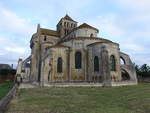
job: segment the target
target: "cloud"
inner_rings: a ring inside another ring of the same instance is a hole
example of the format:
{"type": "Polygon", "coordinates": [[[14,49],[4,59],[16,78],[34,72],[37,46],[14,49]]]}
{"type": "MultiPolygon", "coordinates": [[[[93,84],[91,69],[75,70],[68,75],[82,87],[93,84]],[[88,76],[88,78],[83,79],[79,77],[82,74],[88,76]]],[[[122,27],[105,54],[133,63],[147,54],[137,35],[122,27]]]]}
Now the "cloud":
{"type": "Polygon", "coordinates": [[[8,52],[13,52],[17,54],[24,54],[25,53],[25,49],[20,47],[19,49],[19,47],[15,48],[5,47],[7,48],[3,48],[8,52]]]}
{"type": "Polygon", "coordinates": [[[20,35],[30,33],[34,32],[34,28],[32,24],[31,24],[29,19],[25,19],[18,16],[13,12],[9,10],[4,8],[0,8],[0,18],[1,16],[0,27],[1,25],[0,30],[2,32],[12,32],[16,34],[22,34],[20,35]]]}
{"type": "Polygon", "coordinates": [[[99,36],[104,38],[109,39],[120,44],[121,51],[125,52],[131,56],[132,60],[136,62],[137,64],[141,64],[145,63],[150,64],[148,61],[150,61],[150,58],[147,56],[150,56],[149,46],[148,42],[150,41],[149,37],[150,35],[150,23],[148,19],[146,19],[150,16],[144,16],[144,18],[136,18],[140,15],[133,14],[131,19],[129,14],[127,19],[124,19],[124,16],[123,16],[118,13],[113,13],[111,14],[106,14],[102,16],[93,17],[89,19],[88,23],[98,28],[99,28],[100,32],[99,36]],[[140,59],[141,58],[145,58],[145,59],[146,60],[140,59]],[[141,54],[140,57],[139,56],[139,54],[141,54]],[[144,57],[148,57],[146,58],[144,57]]]}
{"type": "Polygon", "coordinates": [[[120,45],[121,51],[125,52],[130,55],[133,60],[138,64],[149,63],[150,59],[150,53],[148,49],[150,40],[149,36],[150,36],[150,5],[150,0],[119,0],[107,1],[107,3],[103,0],[70,0],[44,0],[44,2],[40,0],[18,0],[10,1],[6,0],[2,1],[4,5],[0,5],[0,15],[1,19],[0,24],[0,45],[1,43],[0,50],[0,61],[13,62],[18,61],[16,60],[20,57],[26,58],[30,53],[29,42],[32,34],[35,32],[37,23],[41,23],[41,26],[53,28],[55,29],[57,23],[61,17],[67,13],[76,20],[80,22],[86,22],[98,28],[100,32],[99,36],[119,43],[120,45]],[[13,56],[13,58],[8,58],[9,56],[13,56]]]}
{"type": "Polygon", "coordinates": [[[31,36],[34,32],[36,29],[34,23],[28,19],[18,16],[16,13],[6,8],[2,7],[0,7],[0,15],[1,19],[0,24],[0,46],[0,63],[5,63],[12,64],[12,63],[16,65],[17,62],[20,57],[24,58],[25,59],[30,53],[29,43],[31,36]]]}
{"type": "Polygon", "coordinates": [[[116,2],[117,3],[118,3],[120,7],[126,8],[130,9],[129,8],[133,10],[140,11],[145,11],[143,12],[150,10],[150,6],[149,8],[150,4],[150,1],[148,0],[115,0],[116,2]]]}

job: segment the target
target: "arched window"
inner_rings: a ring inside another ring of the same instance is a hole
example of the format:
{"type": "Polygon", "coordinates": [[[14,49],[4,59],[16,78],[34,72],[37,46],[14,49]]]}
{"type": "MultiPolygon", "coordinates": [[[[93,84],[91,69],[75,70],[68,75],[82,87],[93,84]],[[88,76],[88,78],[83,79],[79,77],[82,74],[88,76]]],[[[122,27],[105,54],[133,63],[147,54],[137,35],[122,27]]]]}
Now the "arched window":
{"type": "Polygon", "coordinates": [[[46,34],[44,37],[44,41],[48,40],[47,39],[46,34]]]}
{"type": "Polygon", "coordinates": [[[66,22],[64,22],[64,26],[66,27],[66,22]]]}
{"type": "Polygon", "coordinates": [[[93,33],[92,34],[91,32],[90,37],[93,37],[93,33]]]}
{"type": "Polygon", "coordinates": [[[110,57],[110,70],[112,71],[116,71],[116,62],[115,57],[116,56],[112,55],[110,57]]]}
{"type": "Polygon", "coordinates": [[[98,56],[95,56],[94,59],[94,72],[99,72],[99,60],[98,56]]]}
{"type": "Polygon", "coordinates": [[[57,60],[57,71],[58,73],[62,73],[62,67],[63,69],[62,64],[62,58],[60,56],[57,60]]]}
{"type": "Polygon", "coordinates": [[[76,52],[75,55],[75,68],[77,69],[81,69],[82,65],[82,57],[81,52],[76,52]]]}

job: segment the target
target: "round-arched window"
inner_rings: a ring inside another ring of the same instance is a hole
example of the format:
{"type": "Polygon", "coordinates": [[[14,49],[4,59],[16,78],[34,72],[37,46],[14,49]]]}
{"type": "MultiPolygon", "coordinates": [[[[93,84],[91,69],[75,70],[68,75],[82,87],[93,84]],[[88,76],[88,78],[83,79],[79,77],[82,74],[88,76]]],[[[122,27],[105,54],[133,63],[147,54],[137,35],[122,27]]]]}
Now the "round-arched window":
{"type": "Polygon", "coordinates": [[[112,71],[116,71],[116,62],[115,57],[116,56],[112,55],[110,57],[110,70],[112,71]]]}
{"type": "Polygon", "coordinates": [[[82,65],[82,56],[81,52],[76,52],[75,55],[75,68],[77,69],[81,69],[82,65]]]}
{"type": "Polygon", "coordinates": [[[99,60],[98,56],[95,56],[94,59],[94,72],[99,72],[99,60]]]}
{"type": "Polygon", "coordinates": [[[63,69],[62,65],[63,63],[62,62],[62,58],[60,56],[57,60],[57,71],[58,73],[62,73],[62,67],[63,69]]]}

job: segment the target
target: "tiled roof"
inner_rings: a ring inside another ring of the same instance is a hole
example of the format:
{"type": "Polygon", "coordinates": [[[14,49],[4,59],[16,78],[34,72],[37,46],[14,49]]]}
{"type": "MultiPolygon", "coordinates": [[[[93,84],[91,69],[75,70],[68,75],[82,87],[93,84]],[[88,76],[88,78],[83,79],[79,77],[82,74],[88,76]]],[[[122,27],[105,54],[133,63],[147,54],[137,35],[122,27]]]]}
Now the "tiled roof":
{"type": "Polygon", "coordinates": [[[92,37],[75,37],[77,38],[72,38],[63,40],[58,43],[60,43],[67,42],[71,40],[87,40],[85,39],[90,40],[98,40],[102,43],[111,43],[119,45],[118,44],[118,43],[113,42],[109,40],[102,38],[94,37],[90,38],[92,37]]]}
{"type": "Polygon", "coordinates": [[[100,31],[96,28],[91,26],[86,23],[83,23],[83,24],[77,27],[78,28],[90,28],[96,30],[98,32],[100,31]]]}
{"type": "Polygon", "coordinates": [[[57,33],[58,32],[53,30],[41,28],[40,29],[42,35],[47,35],[59,37],[59,34],[57,33]]]}
{"type": "Polygon", "coordinates": [[[71,17],[66,14],[66,16],[62,19],[64,19],[76,22],[77,21],[74,21],[71,17]]]}
{"type": "Polygon", "coordinates": [[[67,46],[61,44],[58,44],[51,46],[46,49],[51,48],[69,48],[71,47],[67,46]]]}

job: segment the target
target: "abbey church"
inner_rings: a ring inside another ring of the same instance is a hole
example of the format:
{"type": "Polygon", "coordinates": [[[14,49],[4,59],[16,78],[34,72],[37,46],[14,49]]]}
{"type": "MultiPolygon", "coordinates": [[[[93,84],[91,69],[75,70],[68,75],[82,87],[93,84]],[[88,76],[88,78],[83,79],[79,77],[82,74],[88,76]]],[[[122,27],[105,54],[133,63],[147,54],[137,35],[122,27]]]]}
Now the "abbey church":
{"type": "Polygon", "coordinates": [[[38,24],[37,32],[33,34],[30,42],[31,54],[26,60],[19,59],[17,71],[21,73],[22,78],[32,82],[43,83],[41,84],[45,86],[49,84],[56,83],[87,83],[100,84],[103,86],[112,86],[124,84],[128,85],[129,84],[137,84],[136,72],[133,65],[132,61],[128,55],[120,51],[119,44],[103,38],[98,37],[99,30],[92,26],[85,23],[78,25],[78,22],[77,22],[67,15],[61,19],[56,26],[56,30],[53,30],[42,28],[38,24]]]}

